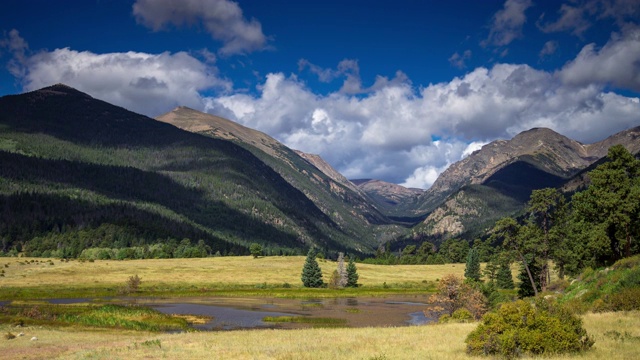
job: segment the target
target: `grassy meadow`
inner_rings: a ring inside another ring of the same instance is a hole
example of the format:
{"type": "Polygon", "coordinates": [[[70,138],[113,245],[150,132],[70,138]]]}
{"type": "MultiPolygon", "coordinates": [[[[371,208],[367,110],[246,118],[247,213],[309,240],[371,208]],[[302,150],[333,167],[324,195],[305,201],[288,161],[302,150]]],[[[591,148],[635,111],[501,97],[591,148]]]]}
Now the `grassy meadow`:
{"type": "MultiPolygon", "coordinates": [[[[119,309],[97,304],[95,309],[76,314],[68,310],[64,315],[69,321],[63,323],[61,315],[54,321],[34,321],[17,326],[13,320],[0,323],[0,357],[14,359],[147,359],[151,358],[232,359],[466,359],[464,339],[478,324],[473,323],[394,327],[273,329],[170,333],[145,329],[180,327],[184,320],[147,314],[143,311],[119,309]],[[115,326],[102,327],[98,324],[119,321],[115,326]],[[148,327],[138,327],[140,322],[149,323],[148,327]]],[[[109,261],[88,261],[33,258],[0,258],[0,300],[14,300],[12,304],[21,304],[23,299],[100,296],[114,296],[132,274],[142,278],[140,296],[224,295],[231,296],[309,297],[370,296],[393,294],[423,294],[433,290],[435,281],[447,274],[463,276],[464,264],[390,266],[357,264],[361,288],[340,290],[303,288],[299,277],[305,257],[217,257],[219,258],[109,261]]],[[[550,357],[554,359],[640,359],[640,311],[609,313],[589,313],[582,315],[586,330],[596,341],[592,350],[582,355],[550,357]]],[[[319,260],[326,281],[336,266],[336,262],[319,260]]],[[[29,300],[27,309],[37,308],[38,301],[29,300]]],[[[38,310],[44,313],[47,305],[43,301],[38,310]]],[[[2,310],[0,316],[8,316],[7,310],[2,310]]],[[[283,320],[275,317],[274,322],[283,320]]]]}
{"type": "MultiPolygon", "coordinates": [[[[218,332],[183,333],[177,334],[68,328],[29,327],[18,329],[11,328],[7,325],[0,325],[1,333],[22,331],[25,335],[11,340],[0,339],[0,351],[6,358],[35,359],[47,358],[66,359],[148,359],[152,358],[189,359],[378,359],[471,359],[465,353],[464,338],[476,327],[475,323],[463,324],[450,324],[389,328],[356,328],[285,330],[258,330],[218,332]],[[39,339],[31,341],[34,336],[39,339]]],[[[578,356],[563,355],[549,359],[640,359],[640,312],[615,313],[587,314],[583,316],[585,328],[596,341],[592,350],[578,356]]]]}
{"type": "MultiPolygon", "coordinates": [[[[113,296],[130,276],[137,275],[141,278],[141,295],[192,295],[197,294],[238,295],[299,296],[350,296],[361,294],[409,293],[430,291],[435,281],[447,274],[464,275],[464,264],[431,265],[400,265],[388,266],[364,264],[357,264],[360,288],[354,289],[335,290],[327,289],[307,289],[302,287],[300,277],[305,257],[261,257],[256,259],[247,257],[215,257],[209,258],[126,260],[122,261],[108,260],[83,261],[77,260],[64,261],[56,259],[0,257],[0,269],[4,270],[4,277],[0,277],[0,284],[4,289],[0,294],[0,299],[99,296],[113,296]]],[[[326,283],[336,267],[336,261],[318,260],[326,283]]]]}

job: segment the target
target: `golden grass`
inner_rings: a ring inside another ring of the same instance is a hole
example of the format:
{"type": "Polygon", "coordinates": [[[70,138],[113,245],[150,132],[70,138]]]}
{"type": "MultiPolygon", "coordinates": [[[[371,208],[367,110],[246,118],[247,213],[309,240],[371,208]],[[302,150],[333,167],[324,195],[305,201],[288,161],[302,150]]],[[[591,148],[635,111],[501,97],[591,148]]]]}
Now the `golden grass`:
{"type": "MultiPolygon", "coordinates": [[[[10,340],[0,339],[0,353],[9,358],[37,359],[42,358],[73,359],[85,358],[98,359],[147,359],[151,358],[210,359],[314,359],[470,359],[465,353],[464,339],[477,324],[446,324],[395,328],[317,329],[291,330],[260,330],[171,334],[158,334],[138,332],[101,331],[76,329],[10,328],[6,325],[0,325],[0,333],[24,331],[25,336],[10,340]],[[30,341],[31,336],[38,336],[38,341],[30,341]]],[[[582,355],[550,357],[553,359],[640,359],[640,312],[589,314],[583,316],[586,329],[597,341],[592,350],[582,355]],[[611,336],[613,330],[620,333],[624,339],[611,336]]]]}
{"type": "MultiPolygon", "coordinates": [[[[287,283],[293,286],[302,286],[300,277],[305,257],[265,257],[255,259],[247,255],[246,257],[227,257],[184,259],[156,259],[119,261],[115,260],[97,260],[93,262],[74,260],[67,262],[52,258],[54,265],[50,265],[49,259],[37,258],[0,258],[0,269],[5,270],[5,276],[0,279],[1,285],[9,287],[62,287],[66,286],[83,287],[118,286],[123,285],[130,276],[137,274],[142,280],[142,286],[181,286],[188,284],[197,286],[252,285],[265,283],[271,285],[280,285],[287,283]]],[[[464,264],[429,265],[397,265],[393,266],[362,264],[357,264],[360,285],[366,286],[381,286],[385,283],[390,284],[421,283],[425,281],[434,281],[448,274],[464,275],[464,264]]],[[[319,263],[322,269],[325,281],[329,280],[330,275],[336,268],[336,262],[321,259],[319,263]]]]}

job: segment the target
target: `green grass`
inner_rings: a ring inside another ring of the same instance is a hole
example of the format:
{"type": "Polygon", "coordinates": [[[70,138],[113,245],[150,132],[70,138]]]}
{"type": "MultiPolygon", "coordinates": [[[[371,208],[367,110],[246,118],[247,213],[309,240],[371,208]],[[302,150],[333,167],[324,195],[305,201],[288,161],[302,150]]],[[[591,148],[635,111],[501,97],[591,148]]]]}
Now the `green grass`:
{"type": "Polygon", "coordinates": [[[81,326],[101,328],[123,329],[141,331],[167,331],[176,330],[189,331],[190,327],[185,319],[163,314],[155,310],[146,307],[115,305],[111,304],[103,305],[92,305],[84,304],[62,305],[39,302],[14,302],[1,308],[0,315],[2,322],[23,326],[35,325],[62,326],[81,326]]]}
{"type": "Polygon", "coordinates": [[[602,311],[611,310],[626,310],[637,309],[640,304],[640,269],[640,254],[632,257],[620,260],[610,267],[596,270],[588,268],[566,290],[560,301],[568,304],[573,308],[582,312],[590,310],[602,311]]]}
{"type": "Polygon", "coordinates": [[[291,316],[282,316],[270,317],[271,316],[263,318],[263,322],[276,323],[290,323],[307,324],[311,324],[315,327],[334,327],[345,326],[347,322],[347,319],[342,319],[323,317],[313,317],[291,316]]]}

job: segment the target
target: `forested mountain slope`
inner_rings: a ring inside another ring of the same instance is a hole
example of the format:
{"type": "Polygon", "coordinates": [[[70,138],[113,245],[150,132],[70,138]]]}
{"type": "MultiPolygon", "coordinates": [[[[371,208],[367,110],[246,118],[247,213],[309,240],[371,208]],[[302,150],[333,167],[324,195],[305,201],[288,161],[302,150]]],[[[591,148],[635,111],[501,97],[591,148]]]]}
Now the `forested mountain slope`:
{"type": "Polygon", "coordinates": [[[219,139],[228,139],[245,148],[276,171],[291,185],[303,193],[328,217],[343,231],[353,237],[358,239],[367,246],[375,248],[379,243],[406,231],[389,219],[378,210],[367,194],[348,180],[318,156],[293,150],[264,133],[241,125],[226,119],[184,107],[179,107],[156,118],[159,120],[187,130],[219,139]]]}
{"type": "Polygon", "coordinates": [[[147,245],[155,243],[174,244],[186,238],[211,253],[243,253],[251,242],[261,242],[268,252],[300,252],[312,245],[325,249],[370,252],[372,243],[362,241],[347,232],[279,174],[249,151],[235,143],[195,134],[103,102],[64,85],[56,85],[36,91],[0,98],[0,237],[3,251],[24,250],[33,254],[51,253],[76,256],[87,247],[123,247],[147,245]]]}

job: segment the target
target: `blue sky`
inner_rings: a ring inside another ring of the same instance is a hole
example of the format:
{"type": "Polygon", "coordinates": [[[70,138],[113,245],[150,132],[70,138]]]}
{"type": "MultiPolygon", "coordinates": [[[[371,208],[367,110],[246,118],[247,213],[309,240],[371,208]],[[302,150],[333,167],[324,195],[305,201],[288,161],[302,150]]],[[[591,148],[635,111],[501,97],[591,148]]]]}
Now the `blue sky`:
{"type": "Polygon", "coordinates": [[[545,126],[585,143],[595,142],[615,132],[640,125],[640,0],[502,1],[433,1],[405,0],[387,1],[335,0],[315,1],[144,0],[128,1],[89,1],[3,0],[0,4],[0,95],[19,93],[62,82],[98,98],[153,117],[182,105],[219,115],[269,134],[290,147],[320,155],[348,178],[374,178],[426,189],[445,168],[491,140],[510,137],[532,127],[545,126]]]}

